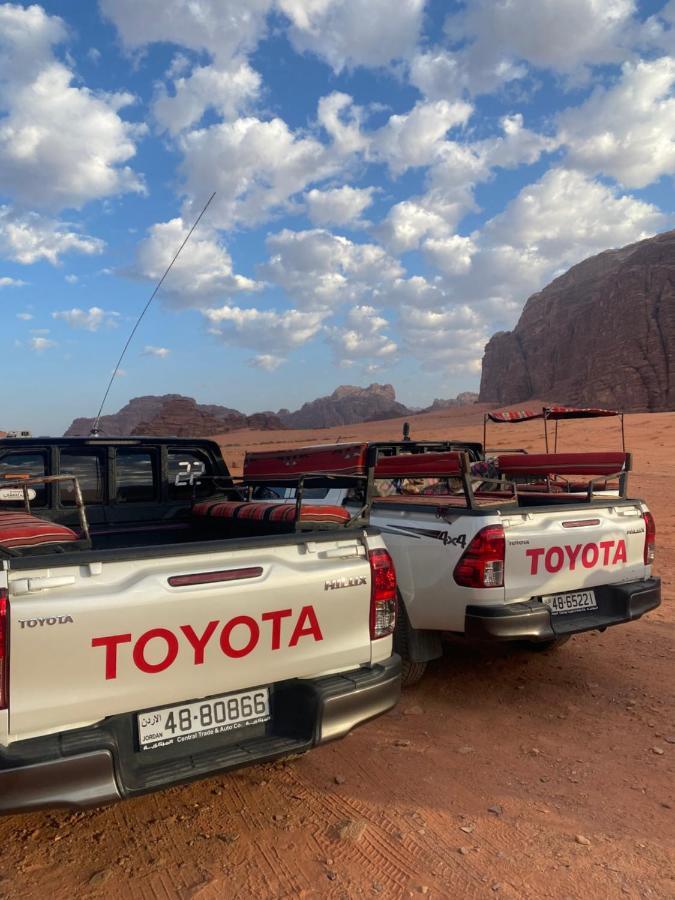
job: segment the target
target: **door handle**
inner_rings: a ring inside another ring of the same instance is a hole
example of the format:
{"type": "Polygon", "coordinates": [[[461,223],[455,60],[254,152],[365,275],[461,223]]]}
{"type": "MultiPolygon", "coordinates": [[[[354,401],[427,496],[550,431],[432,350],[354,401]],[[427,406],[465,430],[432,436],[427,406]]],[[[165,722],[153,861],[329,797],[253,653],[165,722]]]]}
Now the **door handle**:
{"type": "Polygon", "coordinates": [[[16,595],[20,595],[37,592],[50,588],[57,587],[61,587],[75,584],[76,580],[76,576],[47,576],[45,577],[13,580],[10,583],[11,592],[16,595]]]}

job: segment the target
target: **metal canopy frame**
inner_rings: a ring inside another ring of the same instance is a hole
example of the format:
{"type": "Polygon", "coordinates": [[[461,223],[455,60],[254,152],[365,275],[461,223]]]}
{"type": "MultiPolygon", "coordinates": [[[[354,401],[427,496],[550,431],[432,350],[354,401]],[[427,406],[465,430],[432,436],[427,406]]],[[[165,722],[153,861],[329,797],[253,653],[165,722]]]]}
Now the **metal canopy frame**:
{"type": "Polygon", "coordinates": [[[483,428],[483,451],[485,455],[487,444],[487,426],[488,420],[497,424],[520,424],[524,422],[543,419],[544,425],[545,452],[550,453],[548,424],[549,420],[556,423],[553,435],[553,452],[557,452],[559,424],[563,419],[603,418],[615,416],[620,418],[621,440],[622,451],[626,452],[624,417],[623,411],[597,408],[578,408],[559,405],[542,407],[541,413],[526,409],[513,411],[513,417],[508,416],[510,411],[505,411],[504,417],[499,416],[499,411],[484,413],[483,428]]]}

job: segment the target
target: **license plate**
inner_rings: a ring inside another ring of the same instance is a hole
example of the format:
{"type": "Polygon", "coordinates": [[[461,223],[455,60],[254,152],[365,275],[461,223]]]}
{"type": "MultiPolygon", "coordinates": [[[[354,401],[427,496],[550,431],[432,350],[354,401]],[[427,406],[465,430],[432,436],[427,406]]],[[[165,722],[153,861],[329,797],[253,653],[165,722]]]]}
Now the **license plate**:
{"type": "Polygon", "coordinates": [[[584,591],[570,592],[554,595],[542,596],[542,602],[550,608],[552,614],[556,615],[572,613],[587,610],[597,609],[597,601],[593,590],[582,590],[584,591]]]}
{"type": "Polygon", "coordinates": [[[147,750],[182,743],[189,743],[200,738],[233,731],[248,726],[263,723],[270,719],[268,687],[223,695],[203,700],[144,712],[137,715],[140,750],[147,750]]]}

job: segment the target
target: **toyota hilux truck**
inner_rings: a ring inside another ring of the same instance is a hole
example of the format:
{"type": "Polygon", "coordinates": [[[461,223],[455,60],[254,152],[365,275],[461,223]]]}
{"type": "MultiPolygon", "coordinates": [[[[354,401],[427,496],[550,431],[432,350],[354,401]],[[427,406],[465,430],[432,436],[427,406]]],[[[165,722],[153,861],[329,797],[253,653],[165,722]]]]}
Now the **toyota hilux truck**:
{"type": "MultiPolygon", "coordinates": [[[[0,441],[0,812],[15,812],[47,807],[97,805],[231,769],[298,753],[346,734],[354,727],[392,708],[400,694],[400,659],[391,649],[396,610],[396,574],[379,532],[368,524],[366,509],[351,512],[299,501],[293,506],[253,502],[230,475],[217,444],[207,440],[143,438],[36,438],[0,441]]],[[[324,452],[321,465],[330,484],[344,488],[364,478],[366,457],[340,447],[324,452]]]]}
{"type": "MultiPolygon", "coordinates": [[[[370,521],[380,529],[396,566],[400,608],[393,645],[403,659],[403,685],[413,684],[421,678],[429,660],[442,656],[442,635],[450,633],[488,641],[516,641],[535,650],[559,647],[574,634],[634,621],[660,604],[661,581],[651,573],[655,551],[655,522],[645,502],[627,495],[631,456],[624,452],[544,454],[509,453],[495,457],[491,481],[483,472],[480,444],[405,441],[380,447],[369,496],[358,499],[370,510],[370,521]]],[[[312,503],[354,504],[354,493],[337,486],[322,486],[312,493],[312,503]]],[[[265,488],[293,503],[296,488],[270,485],[265,488]]]]}

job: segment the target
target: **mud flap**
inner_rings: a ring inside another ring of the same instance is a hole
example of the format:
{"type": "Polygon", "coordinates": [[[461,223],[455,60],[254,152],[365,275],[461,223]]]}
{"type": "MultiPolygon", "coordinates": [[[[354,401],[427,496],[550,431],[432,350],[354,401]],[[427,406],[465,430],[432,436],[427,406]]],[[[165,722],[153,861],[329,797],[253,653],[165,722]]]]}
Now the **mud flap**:
{"type": "Polygon", "coordinates": [[[415,662],[424,662],[439,658],[443,655],[440,631],[416,629],[411,626],[404,604],[399,595],[399,602],[398,615],[399,619],[394,637],[394,649],[405,659],[415,662]]]}

